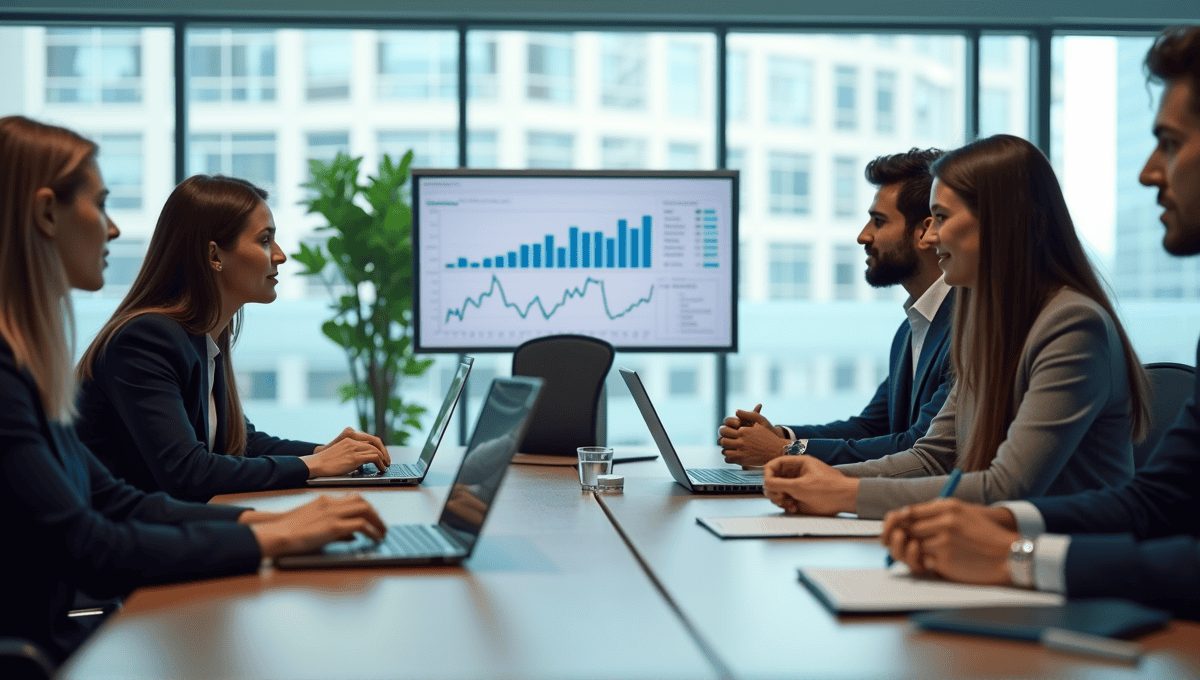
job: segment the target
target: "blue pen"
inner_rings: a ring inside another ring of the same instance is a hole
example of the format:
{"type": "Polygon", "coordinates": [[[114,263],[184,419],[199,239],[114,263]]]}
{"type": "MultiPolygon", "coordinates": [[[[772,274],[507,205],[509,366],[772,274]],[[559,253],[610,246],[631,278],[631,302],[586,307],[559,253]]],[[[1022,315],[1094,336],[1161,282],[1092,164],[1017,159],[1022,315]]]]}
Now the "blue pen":
{"type": "MultiPolygon", "coordinates": [[[[948,498],[954,493],[962,477],[962,469],[956,467],[950,474],[946,482],[939,493],[938,498],[948,498]]],[[[886,557],[886,566],[891,567],[894,563],[894,558],[889,553],[886,557]]]]}

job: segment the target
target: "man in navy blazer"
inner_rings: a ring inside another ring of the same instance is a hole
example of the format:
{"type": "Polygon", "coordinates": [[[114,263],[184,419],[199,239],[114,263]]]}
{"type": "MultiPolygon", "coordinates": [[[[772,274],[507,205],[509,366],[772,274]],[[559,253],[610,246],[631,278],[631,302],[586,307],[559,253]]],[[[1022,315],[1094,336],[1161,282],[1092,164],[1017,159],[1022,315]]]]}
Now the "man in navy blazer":
{"type": "MultiPolygon", "coordinates": [[[[1126,597],[1170,610],[1179,616],[1200,620],[1200,428],[1200,385],[1146,463],[1130,481],[1118,487],[1058,497],[1006,503],[987,508],[948,500],[914,506],[888,515],[883,538],[895,558],[904,559],[916,571],[928,569],[954,580],[978,583],[1011,584],[1064,593],[1070,597],[1126,597]]],[[[1159,142],[1138,177],[1143,184],[1157,188],[1165,228],[1164,249],[1179,256],[1200,254],[1200,27],[1180,27],[1163,31],[1145,61],[1152,78],[1166,85],[1152,131],[1159,142]]]]}
{"type": "Polygon", "coordinates": [[[932,180],[928,165],[942,155],[940,150],[915,150],[874,159],[866,166],[865,177],[878,188],[866,224],[856,240],[867,252],[866,280],[875,288],[901,284],[910,295],[904,306],[908,319],[899,326],[891,345],[889,374],[860,415],[823,425],[774,426],[757,410],[736,412],[718,431],[726,462],[759,467],[779,455],[805,453],[831,464],[862,462],[909,449],[926,431],[945,401],[949,390],[949,353],[953,295],[943,280],[934,249],[920,240],[930,221],[929,197],[932,180]]]}

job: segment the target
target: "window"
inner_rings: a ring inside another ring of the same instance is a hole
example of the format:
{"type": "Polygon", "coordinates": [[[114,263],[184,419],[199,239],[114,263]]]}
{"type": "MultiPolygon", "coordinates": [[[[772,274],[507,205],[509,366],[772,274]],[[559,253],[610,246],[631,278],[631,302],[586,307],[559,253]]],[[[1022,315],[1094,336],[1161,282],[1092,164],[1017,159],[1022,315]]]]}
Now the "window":
{"type": "Polygon", "coordinates": [[[574,143],[573,136],[569,134],[564,134],[540,132],[531,132],[527,134],[528,152],[527,166],[532,169],[561,169],[573,167],[573,149],[574,143]]]}
{"type": "Polygon", "coordinates": [[[727,105],[726,115],[730,122],[743,122],[747,120],[748,100],[747,88],[748,70],[748,54],[746,50],[732,49],[727,52],[727,83],[726,87],[727,105]]]}
{"type": "Polygon", "coordinates": [[[876,133],[888,135],[894,133],[896,126],[896,73],[891,71],[876,71],[876,133]]]}
{"type": "Polygon", "coordinates": [[[277,373],[273,371],[251,371],[248,375],[248,380],[244,381],[243,393],[250,400],[267,400],[272,401],[277,399],[277,373]]]}
{"type": "Polygon", "coordinates": [[[674,116],[689,118],[699,117],[701,109],[701,96],[700,45],[678,41],[670,41],[668,52],[668,110],[674,116]]]}
{"type": "Polygon", "coordinates": [[[836,157],[834,161],[834,216],[839,217],[852,217],[859,212],[856,191],[859,180],[859,165],[857,159],[850,157],[836,157]]]}
{"type": "Polygon", "coordinates": [[[496,131],[478,130],[471,130],[468,134],[468,166],[475,168],[498,168],[498,146],[497,135],[496,131]]]}
{"type": "Polygon", "coordinates": [[[1006,132],[1028,138],[1030,116],[1029,107],[1029,67],[1030,41],[1027,36],[993,34],[980,36],[980,89],[979,112],[980,122],[979,137],[1006,132]]]}
{"type": "Polygon", "coordinates": [[[669,394],[673,396],[688,396],[696,394],[698,390],[697,385],[697,374],[695,370],[690,368],[672,368],[669,372],[669,394]]]}
{"type": "Polygon", "coordinates": [[[771,123],[788,126],[804,127],[812,123],[811,103],[812,79],[812,63],[806,59],[790,57],[772,56],[768,62],[768,81],[769,119],[771,123]]]}
{"type": "Polygon", "coordinates": [[[349,133],[345,131],[337,132],[316,132],[307,134],[307,159],[328,162],[332,161],[339,153],[349,155],[349,133]]]}
{"type": "Polygon", "coordinates": [[[739,212],[745,212],[749,201],[749,188],[753,185],[750,181],[746,168],[746,153],[744,149],[740,148],[727,148],[726,155],[726,165],[727,169],[739,171],[739,212]]]}
{"type": "Polygon", "coordinates": [[[137,103],[142,101],[142,31],[131,28],[62,28],[52,27],[45,30],[46,69],[45,98],[47,103],[93,104],[98,103],[137,103]]]}
{"type": "Polygon", "coordinates": [[[857,126],[857,83],[858,71],[856,67],[838,66],[835,70],[835,103],[836,107],[835,118],[836,128],[840,130],[854,130],[857,126]]]}
{"type": "Polygon", "coordinates": [[[838,360],[834,368],[834,390],[837,392],[848,392],[854,390],[857,374],[857,367],[856,362],[852,359],[838,360]]]}
{"type": "Polygon", "coordinates": [[[927,140],[942,137],[947,130],[949,123],[948,110],[951,104],[951,96],[948,88],[943,87],[923,77],[918,77],[915,84],[914,95],[915,102],[914,121],[914,133],[920,137],[927,140]]]}
{"type": "Polygon", "coordinates": [[[601,36],[601,105],[608,108],[629,109],[643,109],[646,105],[645,80],[646,63],[647,59],[646,38],[639,35],[617,34],[606,34],[601,36]]]}
{"type": "Polygon", "coordinates": [[[498,92],[498,41],[496,33],[472,31],[468,35],[467,51],[468,59],[468,90],[470,99],[495,99],[498,92]]]}
{"type": "Polygon", "coordinates": [[[457,132],[450,130],[408,130],[406,131],[382,131],[378,133],[378,150],[381,156],[386,153],[396,162],[408,151],[412,150],[414,154],[411,167],[458,167],[458,141],[457,132]]]}
{"type": "Polygon", "coordinates": [[[679,170],[696,170],[701,169],[700,156],[700,147],[698,144],[682,143],[673,143],[668,144],[668,156],[667,165],[668,169],[679,170]]]}
{"type": "Polygon", "coordinates": [[[189,174],[223,174],[245,179],[256,184],[268,192],[272,204],[277,203],[276,186],[276,137],[274,133],[194,133],[189,136],[189,174]]]}
{"type": "Polygon", "coordinates": [[[1010,100],[1008,91],[1004,89],[995,87],[981,88],[979,110],[980,124],[980,138],[1009,130],[1009,118],[1010,100]]]}
{"type": "Polygon", "coordinates": [[[572,103],[574,99],[573,86],[574,60],[572,39],[571,35],[551,34],[530,34],[527,49],[527,97],[532,100],[566,104],[572,103]]]}
{"type": "Polygon", "coordinates": [[[776,214],[808,215],[810,211],[810,181],[811,157],[805,154],[772,152],[770,156],[770,212],[776,214]]]}
{"type": "Polygon", "coordinates": [[[340,386],[351,382],[351,377],[346,370],[309,370],[307,377],[307,395],[309,400],[341,400],[338,390],[340,386]]]}
{"type": "Polygon", "coordinates": [[[100,145],[101,151],[97,158],[105,183],[110,192],[107,201],[107,206],[110,211],[126,210],[141,210],[143,206],[143,147],[141,134],[118,134],[107,133],[95,135],[95,141],[100,145]]]}
{"type": "Polygon", "coordinates": [[[769,298],[774,299],[807,299],[811,298],[810,273],[812,247],[807,244],[785,243],[775,243],[770,246],[769,281],[769,298]]]}
{"type": "Polygon", "coordinates": [[[276,48],[274,32],[243,29],[188,29],[188,53],[189,95],[194,102],[266,102],[276,100],[276,48]]]}
{"type": "Polygon", "coordinates": [[[306,97],[308,101],[347,100],[350,95],[352,44],[350,31],[336,30],[309,30],[304,32],[305,37],[306,87],[306,97]]]}
{"type": "Polygon", "coordinates": [[[457,74],[458,36],[454,31],[385,31],[378,34],[378,95],[381,99],[402,100],[454,99],[457,95],[457,74]]]}
{"type": "Polygon", "coordinates": [[[642,169],[646,167],[645,161],[646,157],[646,144],[644,139],[604,137],[601,142],[602,167],[606,169],[642,169]]]}
{"type": "Polygon", "coordinates": [[[837,245],[835,249],[834,280],[834,298],[840,300],[854,299],[856,295],[856,265],[861,259],[862,249],[844,245],[837,245]]]}
{"type": "Polygon", "coordinates": [[[104,273],[105,285],[100,293],[110,297],[123,297],[134,280],[140,269],[144,259],[148,243],[147,238],[133,237],[124,236],[108,243],[109,253],[107,260],[108,266],[104,273]]]}

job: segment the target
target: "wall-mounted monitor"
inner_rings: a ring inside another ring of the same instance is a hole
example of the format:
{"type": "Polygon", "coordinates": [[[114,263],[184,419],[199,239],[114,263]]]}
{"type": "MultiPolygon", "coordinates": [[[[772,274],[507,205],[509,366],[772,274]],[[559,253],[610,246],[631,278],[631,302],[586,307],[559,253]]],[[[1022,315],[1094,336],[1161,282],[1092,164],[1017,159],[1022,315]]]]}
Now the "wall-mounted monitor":
{"type": "Polygon", "coordinates": [[[623,351],[737,351],[737,256],[738,176],[737,171],[538,171],[413,169],[412,176],[413,217],[415,349],[419,352],[507,352],[533,337],[575,332],[601,338],[623,351]]]}

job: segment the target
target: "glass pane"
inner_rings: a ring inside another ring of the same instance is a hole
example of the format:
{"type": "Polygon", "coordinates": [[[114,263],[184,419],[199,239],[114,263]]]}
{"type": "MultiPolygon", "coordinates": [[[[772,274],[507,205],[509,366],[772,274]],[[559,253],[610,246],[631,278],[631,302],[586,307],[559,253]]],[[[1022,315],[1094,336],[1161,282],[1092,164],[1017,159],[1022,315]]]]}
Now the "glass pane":
{"type": "Polygon", "coordinates": [[[1200,330],[1200,262],[1195,258],[1176,258],[1162,249],[1163,228],[1155,189],[1141,186],[1136,179],[1155,143],[1151,131],[1160,91],[1158,87],[1147,88],[1141,65],[1153,37],[1106,37],[1072,36],[1053,39],[1052,156],[1075,224],[1096,265],[1114,285],[1123,321],[1142,362],[1169,361],[1193,364],[1195,339],[1200,330]]]}
{"type": "Polygon", "coordinates": [[[915,146],[953,148],[965,141],[965,39],[956,35],[894,35],[738,33],[728,34],[728,167],[740,169],[739,354],[730,360],[729,408],[749,408],[760,402],[772,422],[822,423],[859,414],[885,376],[891,338],[905,318],[901,303],[907,296],[900,286],[874,290],[866,284],[863,248],[856,243],[876,189],[863,178],[866,164],[877,156],[902,152],[915,146]],[[780,333],[779,319],[803,319],[797,333],[780,333]]]}
{"type": "MultiPolygon", "coordinates": [[[[468,162],[474,167],[566,169],[713,169],[715,165],[715,40],[712,34],[638,32],[572,32],[471,31],[468,35],[469,104],[468,109],[468,162]]],[[[675,442],[682,444],[709,443],[715,426],[715,361],[711,354],[621,354],[614,364],[639,370],[675,442]]],[[[616,444],[651,444],[649,433],[615,370],[607,381],[609,441],[616,444]]],[[[509,374],[509,355],[477,357],[476,370],[487,365],[499,375],[509,374]]],[[[482,388],[468,399],[469,418],[475,418],[482,395],[482,388]]]]}
{"type": "Polygon", "coordinates": [[[979,135],[983,137],[1001,133],[1006,133],[1027,138],[1029,134],[1030,108],[1029,92],[1030,40],[1025,36],[987,34],[980,37],[980,76],[979,135]]]}

